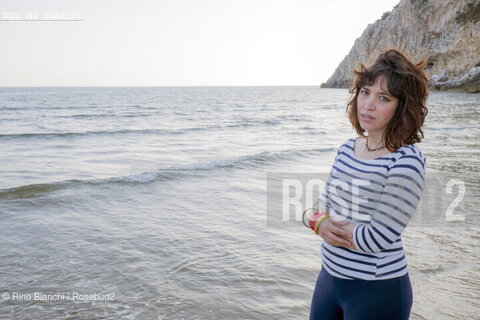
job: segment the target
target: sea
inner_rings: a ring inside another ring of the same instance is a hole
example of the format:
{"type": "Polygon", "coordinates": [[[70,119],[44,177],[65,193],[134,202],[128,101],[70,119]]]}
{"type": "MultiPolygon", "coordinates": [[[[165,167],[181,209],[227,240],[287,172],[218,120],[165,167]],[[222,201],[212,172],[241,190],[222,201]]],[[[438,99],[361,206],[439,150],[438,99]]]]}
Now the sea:
{"type": "MultiPolygon", "coordinates": [[[[347,89],[292,87],[90,87],[0,88],[0,319],[307,319],[316,279],[321,268],[320,250],[321,238],[305,227],[296,214],[284,216],[268,204],[285,199],[271,186],[271,177],[328,173],[339,146],[356,135],[344,110],[350,95],[347,89]]],[[[419,221],[408,226],[402,236],[414,295],[411,319],[480,319],[480,94],[444,91],[430,93],[427,103],[429,111],[423,131],[425,137],[418,145],[427,159],[426,168],[427,183],[433,200],[424,200],[419,221]]]]}

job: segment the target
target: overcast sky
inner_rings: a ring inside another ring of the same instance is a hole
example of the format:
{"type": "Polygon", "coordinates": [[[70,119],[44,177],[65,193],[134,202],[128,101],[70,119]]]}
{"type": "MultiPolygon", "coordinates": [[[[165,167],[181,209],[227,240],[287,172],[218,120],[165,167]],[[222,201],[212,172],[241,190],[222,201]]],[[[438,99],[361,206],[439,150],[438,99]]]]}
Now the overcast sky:
{"type": "Polygon", "coordinates": [[[400,0],[159,0],[86,0],[82,1],[64,0],[1,0],[0,5],[0,20],[69,19],[83,21],[0,21],[0,86],[153,86],[254,85],[317,85],[326,81],[346,55],[368,24],[375,22],[385,12],[391,10],[400,0]]]}

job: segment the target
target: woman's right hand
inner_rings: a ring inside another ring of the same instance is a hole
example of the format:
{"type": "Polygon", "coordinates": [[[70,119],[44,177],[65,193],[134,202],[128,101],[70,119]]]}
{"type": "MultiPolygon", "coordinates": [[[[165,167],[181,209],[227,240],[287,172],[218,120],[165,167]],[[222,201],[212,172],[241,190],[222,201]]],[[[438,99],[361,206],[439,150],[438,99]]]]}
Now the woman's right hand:
{"type": "Polygon", "coordinates": [[[352,247],[353,243],[352,242],[352,234],[347,231],[340,228],[334,224],[341,225],[341,226],[350,224],[347,220],[343,221],[335,221],[335,224],[331,220],[331,216],[322,221],[318,229],[318,234],[329,244],[333,246],[346,247],[352,247]]]}

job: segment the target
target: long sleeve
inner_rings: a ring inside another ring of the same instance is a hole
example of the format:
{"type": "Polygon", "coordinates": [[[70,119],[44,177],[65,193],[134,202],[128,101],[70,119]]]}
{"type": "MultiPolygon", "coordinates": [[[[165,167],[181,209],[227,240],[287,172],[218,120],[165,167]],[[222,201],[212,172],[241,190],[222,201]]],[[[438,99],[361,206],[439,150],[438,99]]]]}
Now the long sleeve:
{"type": "Polygon", "coordinates": [[[361,223],[356,226],[353,231],[353,240],[355,245],[359,251],[367,253],[374,253],[386,250],[395,242],[400,238],[401,234],[414,214],[420,200],[425,183],[425,162],[423,157],[418,153],[401,156],[389,170],[386,180],[387,180],[377,205],[374,210],[370,224],[361,223]]]}
{"type": "MultiPolygon", "coordinates": [[[[326,184],[318,200],[314,203],[314,207],[318,209],[320,207],[323,205],[329,205],[328,201],[327,190],[328,188],[326,184]]],[[[337,164],[338,158],[341,152],[343,146],[342,146],[338,149],[333,162],[332,167],[329,173],[329,177],[326,182],[327,185],[332,173],[333,169],[336,164],[337,164]]]]}

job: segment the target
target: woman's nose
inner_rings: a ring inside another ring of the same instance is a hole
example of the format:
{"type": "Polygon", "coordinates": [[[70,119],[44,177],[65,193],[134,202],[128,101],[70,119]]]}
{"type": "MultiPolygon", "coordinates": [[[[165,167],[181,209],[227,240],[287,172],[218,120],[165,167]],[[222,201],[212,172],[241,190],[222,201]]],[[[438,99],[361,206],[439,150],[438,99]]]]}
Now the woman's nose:
{"type": "Polygon", "coordinates": [[[374,110],[375,108],[375,103],[373,98],[369,97],[370,98],[366,99],[364,106],[365,109],[370,110],[374,110]]]}

